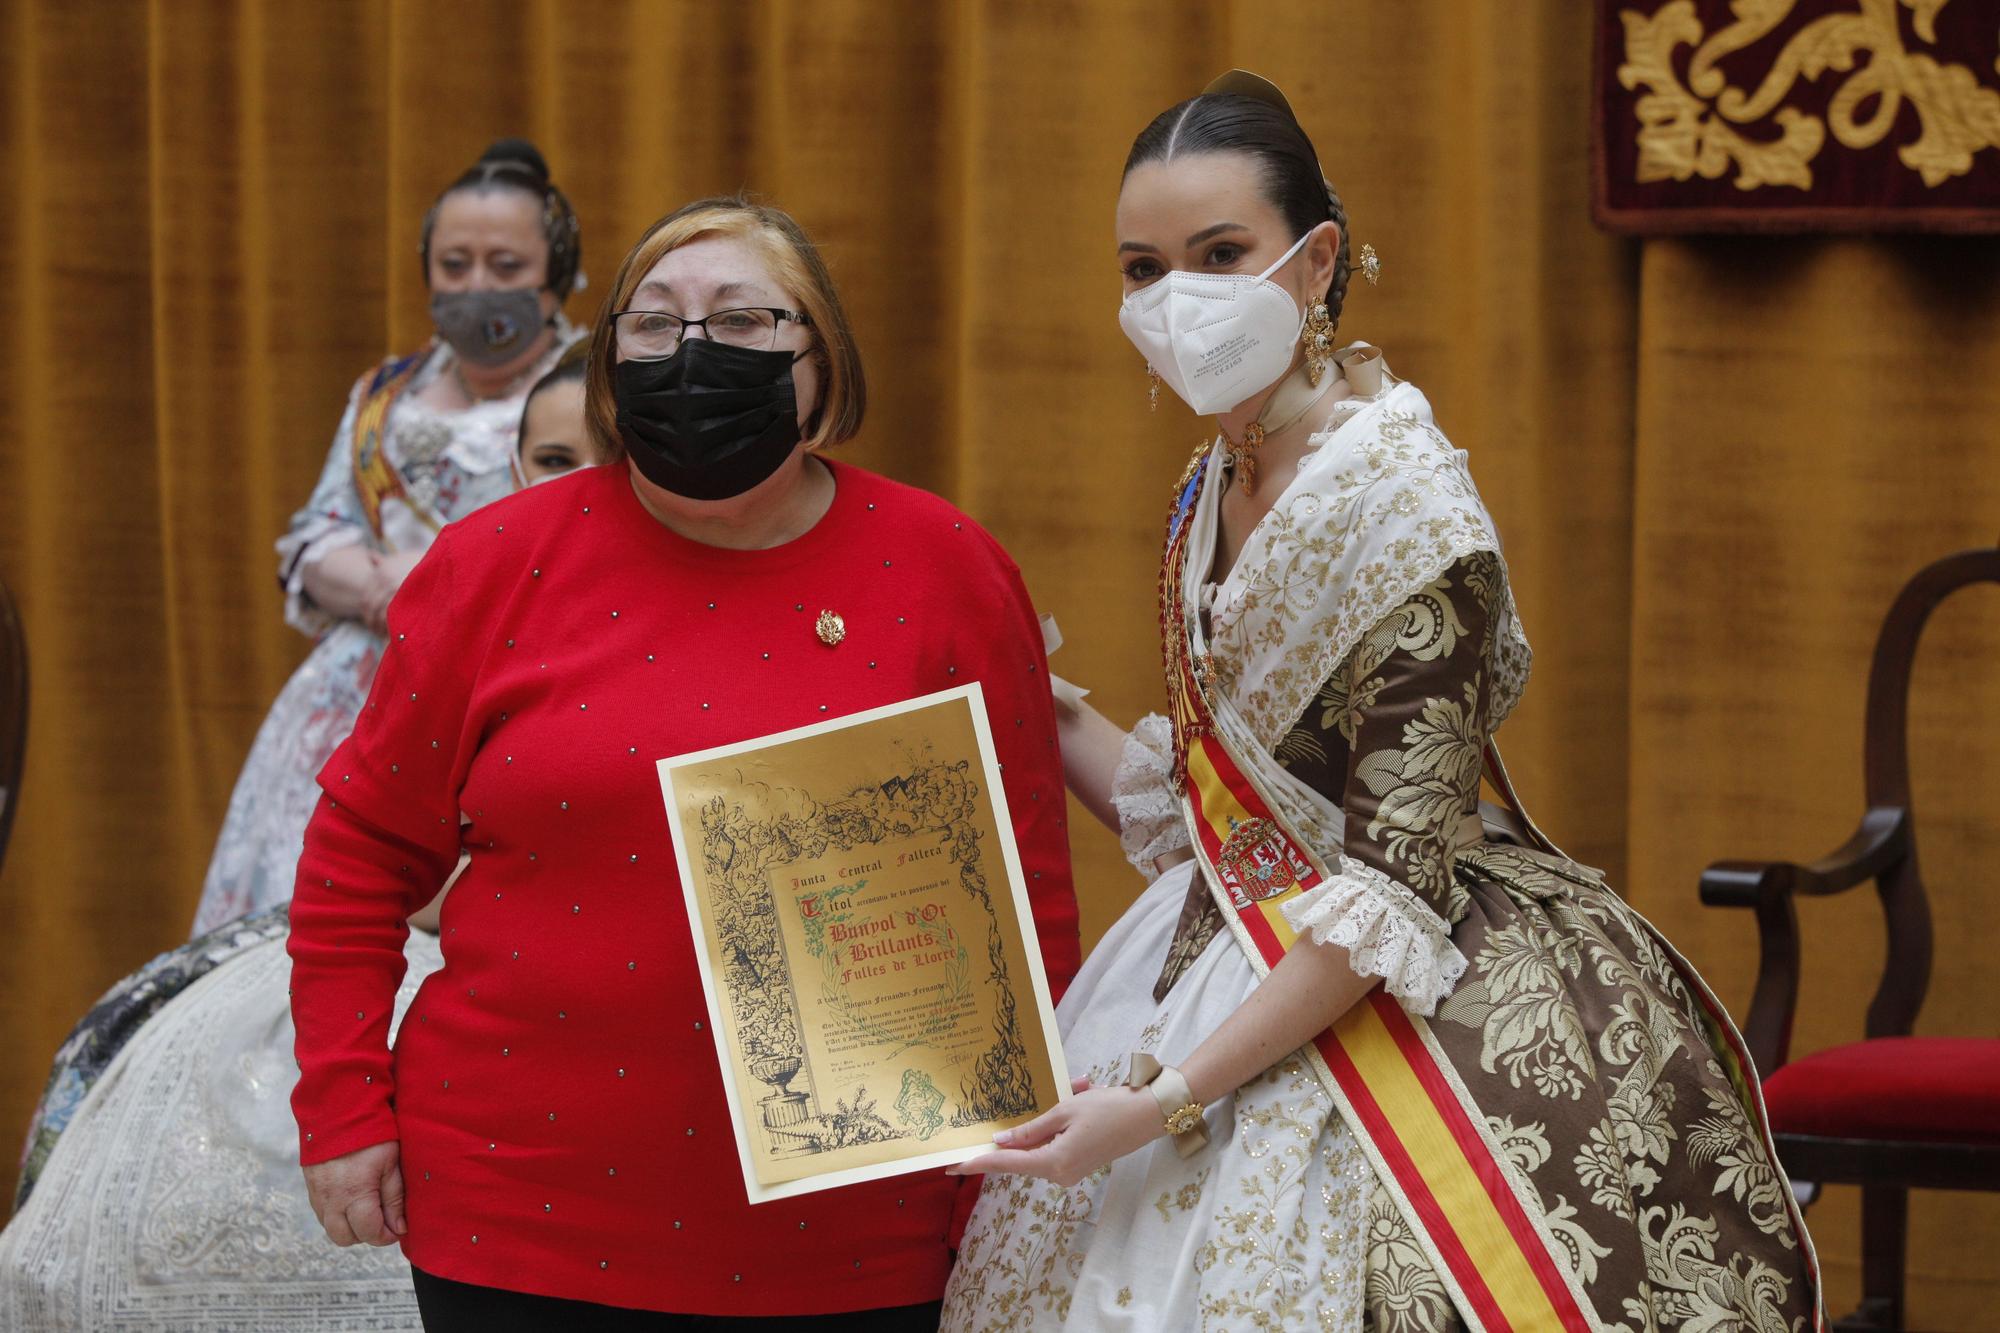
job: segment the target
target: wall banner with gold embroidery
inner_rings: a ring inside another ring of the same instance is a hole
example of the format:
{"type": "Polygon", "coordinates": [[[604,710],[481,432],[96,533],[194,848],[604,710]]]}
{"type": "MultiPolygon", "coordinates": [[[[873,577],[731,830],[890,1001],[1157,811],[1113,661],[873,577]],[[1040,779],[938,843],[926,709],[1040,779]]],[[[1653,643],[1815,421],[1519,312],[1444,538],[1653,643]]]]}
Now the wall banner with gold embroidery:
{"type": "Polygon", "coordinates": [[[1598,0],[1593,213],[1607,229],[1639,233],[1722,231],[2000,231],[2000,7],[1991,0],[1598,0]]]}

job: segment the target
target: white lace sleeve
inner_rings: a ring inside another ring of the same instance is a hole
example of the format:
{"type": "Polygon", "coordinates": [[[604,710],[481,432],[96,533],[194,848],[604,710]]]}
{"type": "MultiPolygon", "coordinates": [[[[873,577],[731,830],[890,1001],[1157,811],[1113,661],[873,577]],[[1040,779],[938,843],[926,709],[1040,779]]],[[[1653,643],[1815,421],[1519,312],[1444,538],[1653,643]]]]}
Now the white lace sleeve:
{"type": "Polygon", "coordinates": [[[1380,871],[1344,854],[1332,878],[1281,907],[1285,920],[1302,936],[1309,932],[1315,943],[1333,942],[1346,948],[1357,974],[1382,977],[1385,988],[1411,1013],[1429,1017],[1467,969],[1467,961],[1452,941],[1446,923],[1413,893],[1380,871]]]}
{"type": "Polygon", "coordinates": [[[1189,845],[1189,837],[1172,784],[1172,735],[1170,722],[1160,714],[1144,716],[1126,738],[1112,785],[1111,800],[1120,820],[1120,841],[1127,859],[1151,882],[1158,873],[1153,863],[1156,857],[1189,845]]]}

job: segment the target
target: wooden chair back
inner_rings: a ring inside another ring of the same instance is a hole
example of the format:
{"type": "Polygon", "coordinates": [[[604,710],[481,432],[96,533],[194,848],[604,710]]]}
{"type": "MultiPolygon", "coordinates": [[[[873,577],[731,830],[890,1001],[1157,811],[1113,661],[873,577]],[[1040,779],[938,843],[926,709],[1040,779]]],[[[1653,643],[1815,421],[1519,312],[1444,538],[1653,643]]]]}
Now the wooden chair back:
{"type": "Polygon", "coordinates": [[[1910,1035],[1926,995],[1932,960],[1932,925],[1912,820],[1908,725],[1912,673],[1922,633],[1935,608],[1957,590],[1983,582],[2000,583],[2000,547],[1966,551],[1941,559],[1919,572],[1904,588],[1890,608],[1877,641],[1868,684],[1864,757],[1864,785],[1869,812],[1896,812],[1901,829],[1900,854],[1885,863],[1874,882],[1886,919],[1888,948],[1883,976],[1867,1013],[1866,1037],[1910,1035]]]}
{"type": "Polygon", "coordinates": [[[1934,609],[1953,592],[1979,582],[2000,582],[2000,548],[1981,548],[1946,557],[1921,570],[1895,598],[1878,638],[1868,684],[1865,724],[1864,781],[1867,808],[1854,834],[1833,853],[1806,863],[1730,861],[1714,863],[1701,875],[1700,898],[1709,906],[1753,909],[1756,915],[1760,944],[1759,971],[1742,1032],[1760,1074],[1767,1078],[1787,1061],[1802,963],[1794,897],[1837,894],[1872,880],[1885,914],[1888,946],[1885,968],[1866,1016],[1866,1037],[1909,1036],[1927,993],[1932,954],[1932,924],[1919,864],[1911,809],[1908,728],[1910,683],[1921,634],[1934,609]]]}

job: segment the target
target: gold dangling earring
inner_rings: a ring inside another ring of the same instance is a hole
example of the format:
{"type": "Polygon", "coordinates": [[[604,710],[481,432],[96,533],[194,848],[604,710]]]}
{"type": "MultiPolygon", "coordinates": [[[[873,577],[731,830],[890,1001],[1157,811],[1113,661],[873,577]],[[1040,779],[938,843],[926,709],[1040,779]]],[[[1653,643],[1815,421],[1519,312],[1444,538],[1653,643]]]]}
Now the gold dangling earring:
{"type": "Polygon", "coordinates": [[[1158,408],[1160,382],[1157,373],[1149,363],[1145,366],[1148,380],[1148,396],[1149,410],[1156,413],[1158,408]]]}
{"type": "Polygon", "coordinates": [[[1305,367],[1310,385],[1316,388],[1319,384],[1332,351],[1332,335],[1333,324],[1329,310],[1324,302],[1315,302],[1310,309],[1304,325],[1303,335],[1305,346],[1305,367]]]}

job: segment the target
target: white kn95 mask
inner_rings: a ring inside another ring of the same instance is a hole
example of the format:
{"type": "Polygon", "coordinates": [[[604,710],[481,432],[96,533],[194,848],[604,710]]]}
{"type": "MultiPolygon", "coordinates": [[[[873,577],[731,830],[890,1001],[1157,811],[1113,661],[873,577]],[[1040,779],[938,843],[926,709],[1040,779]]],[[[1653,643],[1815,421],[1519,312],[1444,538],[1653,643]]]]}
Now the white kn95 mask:
{"type": "Polygon", "coordinates": [[[1260,274],[1206,274],[1174,270],[1123,299],[1120,326],[1162,380],[1196,412],[1208,416],[1229,410],[1278,379],[1288,367],[1305,319],[1291,294],[1269,277],[1301,251],[1311,232],[1299,238],[1285,254],[1260,274]]]}

